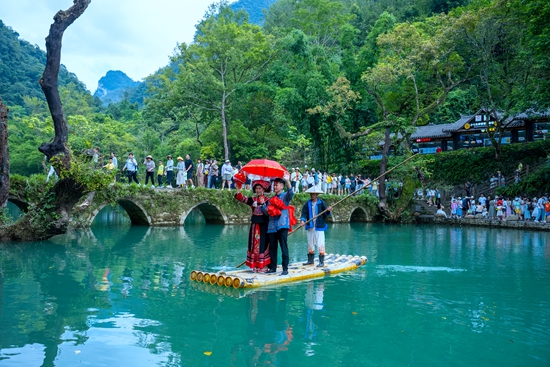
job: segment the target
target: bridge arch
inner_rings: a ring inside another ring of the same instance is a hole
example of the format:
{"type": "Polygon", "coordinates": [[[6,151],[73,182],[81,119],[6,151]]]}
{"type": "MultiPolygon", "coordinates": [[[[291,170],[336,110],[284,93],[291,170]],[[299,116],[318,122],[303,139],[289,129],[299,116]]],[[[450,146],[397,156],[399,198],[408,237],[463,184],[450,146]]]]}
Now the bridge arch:
{"type": "Polygon", "coordinates": [[[195,205],[188,210],[183,213],[180,218],[180,225],[184,224],[185,220],[192,210],[196,208],[200,210],[203,215],[207,224],[225,224],[228,222],[228,218],[221,209],[217,206],[208,202],[202,202],[195,205]]]}
{"type": "Polygon", "coordinates": [[[363,208],[359,206],[351,210],[350,213],[349,222],[367,222],[368,220],[368,215],[367,211],[363,208]]]}
{"type": "Polygon", "coordinates": [[[15,196],[9,195],[8,198],[8,202],[10,202],[16,206],[24,213],[26,213],[27,212],[29,208],[29,204],[26,202],[15,196]]]}
{"type": "MultiPolygon", "coordinates": [[[[116,201],[126,212],[130,218],[132,225],[138,225],[151,226],[152,222],[151,218],[147,212],[142,205],[133,201],[129,199],[120,199],[116,201]]],[[[111,205],[108,203],[104,203],[97,208],[93,213],[90,219],[89,224],[93,223],[94,220],[97,215],[106,205],[111,205]]]]}

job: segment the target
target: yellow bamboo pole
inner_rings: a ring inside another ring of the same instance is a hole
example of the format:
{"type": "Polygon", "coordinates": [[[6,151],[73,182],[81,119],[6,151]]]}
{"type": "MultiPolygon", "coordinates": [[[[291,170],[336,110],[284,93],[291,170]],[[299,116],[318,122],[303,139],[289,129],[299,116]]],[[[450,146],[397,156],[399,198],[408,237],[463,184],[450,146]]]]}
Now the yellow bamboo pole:
{"type": "Polygon", "coordinates": [[[217,284],[217,278],[216,274],[212,274],[210,277],[210,284],[214,285],[217,284]]]}

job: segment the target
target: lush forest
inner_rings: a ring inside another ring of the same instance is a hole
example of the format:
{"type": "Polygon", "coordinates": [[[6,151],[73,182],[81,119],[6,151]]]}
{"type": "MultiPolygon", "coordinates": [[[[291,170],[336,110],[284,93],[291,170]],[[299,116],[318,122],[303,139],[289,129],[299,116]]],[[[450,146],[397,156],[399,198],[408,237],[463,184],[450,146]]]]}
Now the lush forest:
{"type": "MultiPolygon", "coordinates": [[[[103,154],[113,150],[122,157],[132,150],[138,157],[190,154],[194,158],[229,158],[233,161],[264,157],[277,159],[290,167],[307,165],[340,172],[361,172],[369,164],[368,157],[383,150],[381,143],[387,139],[397,154],[407,151],[407,138],[415,127],[429,122],[446,123],[484,107],[511,114],[528,109],[542,109],[548,107],[550,51],[549,3],[545,0],[278,0],[267,10],[262,27],[251,22],[246,12],[233,9],[224,1],[212,5],[199,24],[192,44],[180,44],[170,64],[146,79],[146,97],[142,106],[127,99],[104,107],[63,67],[60,76],[60,92],[70,129],[69,142],[74,153],[97,146],[103,154]]],[[[9,134],[11,172],[27,175],[43,171],[42,156],[36,149],[41,143],[53,137],[51,118],[37,81],[42,73],[46,53],[18,38],[17,33],[1,24],[0,30],[0,96],[10,109],[9,134]]]]}
{"type": "Polygon", "coordinates": [[[249,22],[260,25],[264,22],[265,18],[264,14],[266,9],[268,9],[277,0],[239,0],[230,4],[230,8],[235,11],[244,10],[249,14],[249,22]]]}
{"type": "MultiPolygon", "coordinates": [[[[29,98],[37,98],[45,100],[44,95],[38,83],[38,81],[42,74],[46,61],[46,53],[37,46],[33,45],[26,41],[19,39],[19,34],[13,30],[9,28],[0,20],[0,95],[5,103],[11,106],[25,106],[25,100],[29,98]]],[[[81,93],[86,92],[86,89],[74,74],[69,72],[63,65],[60,70],[59,79],[61,85],[66,86],[72,83],[74,89],[81,93]]],[[[29,109],[28,114],[33,112],[29,109]]]]}

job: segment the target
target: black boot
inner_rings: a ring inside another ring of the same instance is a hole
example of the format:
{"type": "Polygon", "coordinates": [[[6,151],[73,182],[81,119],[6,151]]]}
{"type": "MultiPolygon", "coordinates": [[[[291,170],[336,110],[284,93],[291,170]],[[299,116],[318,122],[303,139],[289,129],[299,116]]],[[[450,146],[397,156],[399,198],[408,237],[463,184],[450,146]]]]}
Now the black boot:
{"type": "Polygon", "coordinates": [[[308,259],[306,263],[302,263],[302,265],[306,266],[307,265],[313,265],[314,263],[314,254],[312,254],[308,253],[307,255],[308,259]]]}
{"type": "Polygon", "coordinates": [[[325,255],[324,254],[320,254],[319,257],[319,262],[317,266],[318,267],[323,267],[324,265],[324,259],[325,255]]]}

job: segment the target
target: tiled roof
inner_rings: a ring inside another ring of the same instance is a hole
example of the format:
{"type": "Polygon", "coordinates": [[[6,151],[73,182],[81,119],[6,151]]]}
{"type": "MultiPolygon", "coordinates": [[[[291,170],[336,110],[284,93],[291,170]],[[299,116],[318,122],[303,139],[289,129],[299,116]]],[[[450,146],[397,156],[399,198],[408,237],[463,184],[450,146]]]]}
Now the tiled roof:
{"type": "Polygon", "coordinates": [[[536,111],[532,109],[530,109],[525,112],[518,114],[514,116],[514,120],[526,120],[531,119],[546,118],[550,117],[550,109],[548,109],[541,111],[536,111]]]}
{"type": "Polygon", "coordinates": [[[443,124],[439,125],[429,124],[423,126],[417,127],[417,130],[411,135],[411,139],[426,138],[446,138],[451,137],[451,133],[443,132],[443,128],[453,124],[443,124]]]}
{"type": "MultiPolygon", "coordinates": [[[[451,138],[453,133],[463,128],[465,124],[474,120],[476,115],[483,114],[482,109],[474,115],[463,115],[460,119],[453,123],[436,125],[430,124],[418,127],[415,132],[411,135],[411,139],[430,138],[451,138]]],[[[550,118],[550,109],[543,111],[527,110],[526,112],[507,118],[503,123],[506,128],[516,128],[525,126],[525,121],[531,119],[550,118]]],[[[499,118],[503,117],[502,113],[498,113],[499,118]]]]}
{"type": "Polygon", "coordinates": [[[525,120],[519,120],[515,118],[514,119],[508,120],[504,122],[504,127],[507,128],[524,127],[525,125],[525,120]]]}
{"type": "Polygon", "coordinates": [[[471,121],[474,117],[474,115],[463,115],[465,116],[461,116],[461,118],[455,122],[450,124],[445,124],[445,129],[444,127],[443,131],[446,132],[450,133],[455,132],[463,127],[467,122],[471,121]]]}

